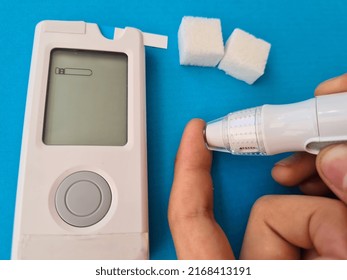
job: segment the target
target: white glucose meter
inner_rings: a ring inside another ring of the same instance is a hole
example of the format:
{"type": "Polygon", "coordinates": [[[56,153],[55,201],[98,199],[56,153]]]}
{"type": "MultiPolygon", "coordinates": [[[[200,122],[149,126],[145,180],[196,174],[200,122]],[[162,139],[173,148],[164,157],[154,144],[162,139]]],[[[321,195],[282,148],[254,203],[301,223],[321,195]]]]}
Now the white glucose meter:
{"type": "Polygon", "coordinates": [[[167,37],[142,32],[133,28],[115,29],[114,40],[106,39],[101,33],[97,25],[83,22],[43,21],[36,26],[24,125],[17,194],[12,252],[12,259],[148,259],[147,153],[146,148],[145,58],[144,45],[166,48],[167,37]]]}

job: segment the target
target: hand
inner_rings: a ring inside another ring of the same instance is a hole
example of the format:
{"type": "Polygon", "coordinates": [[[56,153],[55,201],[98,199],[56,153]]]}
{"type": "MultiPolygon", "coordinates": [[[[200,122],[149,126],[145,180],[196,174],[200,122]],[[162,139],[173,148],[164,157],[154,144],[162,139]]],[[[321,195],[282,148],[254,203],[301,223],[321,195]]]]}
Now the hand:
{"type": "MultiPolygon", "coordinates": [[[[315,156],[304,153],[300,153],[278,163],[274,168],[272,174],[275,180],[284,185],[291,186],[300,184],[303,192],[313,195],[323,195],[333,191],[344,203],[336,199],[314,196],[266,196],[258,200],[253,207],[245,235],[240,257],[244,259],[289,259],[312,258],[336,258],[347,259],[347,196],[345,190],[347,183],[347,145],[340,145],[327,148],[320,153],[316,161],[315,156]]],[[[202,131],[205,124],[202,120],[193,120],[186,127],[176,159],[174,180],[170,197],[168,217],[178,259],[234,259],[232,249],[224,233],[216,222],[213,215],[213,187],[210,171],[212,159],[211,153],[206,149],[203,138],[202,131]]],[[[316,95],[347,91],[347,74],[319,85],[316,91],[316,95]]]]}
{"type": "MultiPolygon", "coordinates": [[[[252,210],[246,232],[241,254],[241,258],[252,259],[264,258],[269,259],[329,258],[338,259],[347,259],[347,144],[331,145],[320,152],[318,156],[305,153],[298,153],[277,163],[272,171],[273,178],[282,185],[291,186],[299,185],[302,192],[312,196],[269,196],[258,200],[252,210]],[[331,197],[334,193],[340,200],[323,197],[317,197],[323,195],[331,197]]],[[[315,96],[347,91],[347,74],[327,81],[319,85],[315,91],[315,96]]]]}
{"type": "MultiPolygon", "coordinates": [[[[272,171],[273,178],[282,185],[291,186],[299,185],[302,192],[312,196],[269,196],[262,198],[256,202],[252,210],[246,231],[245,237],[240,256],[247,259],[285,259],[320,258],[347,259],[347,144],[332,145],[321,151],[317,157],[306,153],[298,153],[277,163],[272,171]],[[341,200],[322,197],[318,197],[318,195],[332,196],[333,192],[341,200]]],[[[319,85],[315,91],[315,96],[347,91],[347,74],[327,81],[319,85]]]]}
{"type": "MultiPolygon", "coordinates": [[[[334,145],[328,147],[320,152],[317,158],[313,155],[306,153],[297,153],[292,156],[281,161],[276,164],[272,171],[273,178],[279,183],[286,186],[294,186],[299,185],[302,192],[312,195],[328,195],[332,192],[345,203],[347,204],[347,177],[345,178],[347,174],[347,142],[346,144],[334,145]]],[[[347,91],[347,74],[341,76],[324,82],[317,87],[315,91],[316,96],[329,94],[347,91]]]]}

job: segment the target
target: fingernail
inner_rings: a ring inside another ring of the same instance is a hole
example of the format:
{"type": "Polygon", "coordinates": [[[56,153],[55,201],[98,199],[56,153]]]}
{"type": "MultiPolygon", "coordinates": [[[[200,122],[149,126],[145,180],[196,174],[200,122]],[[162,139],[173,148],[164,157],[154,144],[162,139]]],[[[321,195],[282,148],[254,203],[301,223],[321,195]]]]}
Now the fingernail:
{"type": "Polygon", "coordinates": [[[287,167],[297,163],[297,162],[301,160],[302,156],[302,154],[300,153],[294,153],[294,154],[288,157],[283,159],[274,165],[281,166],[287,167]]]}
{"type": "Polygon", "coordinates": [[[347,191],[347,144],[342,144],[333,147],[328,150],[322,155],[321,164],[321,170],[326,179],[335,187],[340,190],[347,191]]]}

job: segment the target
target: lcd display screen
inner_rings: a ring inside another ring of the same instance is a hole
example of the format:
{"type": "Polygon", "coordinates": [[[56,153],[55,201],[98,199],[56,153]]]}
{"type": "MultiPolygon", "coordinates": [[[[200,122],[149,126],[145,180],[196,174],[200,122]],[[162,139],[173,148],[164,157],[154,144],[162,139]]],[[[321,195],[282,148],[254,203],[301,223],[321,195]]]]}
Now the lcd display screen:
{"type": "Polygon", "coordinates": [[[51,52],[47,92],[43,136],[43,142],[47,145],[85,145],[108,146],[124,146],[127,142],[127,83],[128,59],[126,54],[122,53],[64,49],[55,49],[51,52]]]}

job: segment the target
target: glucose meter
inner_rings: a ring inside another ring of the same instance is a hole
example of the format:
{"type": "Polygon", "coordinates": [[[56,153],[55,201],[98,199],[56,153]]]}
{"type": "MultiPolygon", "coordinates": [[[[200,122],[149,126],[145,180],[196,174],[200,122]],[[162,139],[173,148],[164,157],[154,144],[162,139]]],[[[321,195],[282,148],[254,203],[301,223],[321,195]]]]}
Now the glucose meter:
{"type": "Polygon", "coordinates": [[[36,27],[26,107],[18,183],[12,254],[12,259],[148,259],[147,161],[146,148],[145,60],[144,45],[166,48],[167,37],[142,32],[134,28],[116,29],[113,41],[103,37],[97,25],[83,22],[43,21],[36,27]]]}

